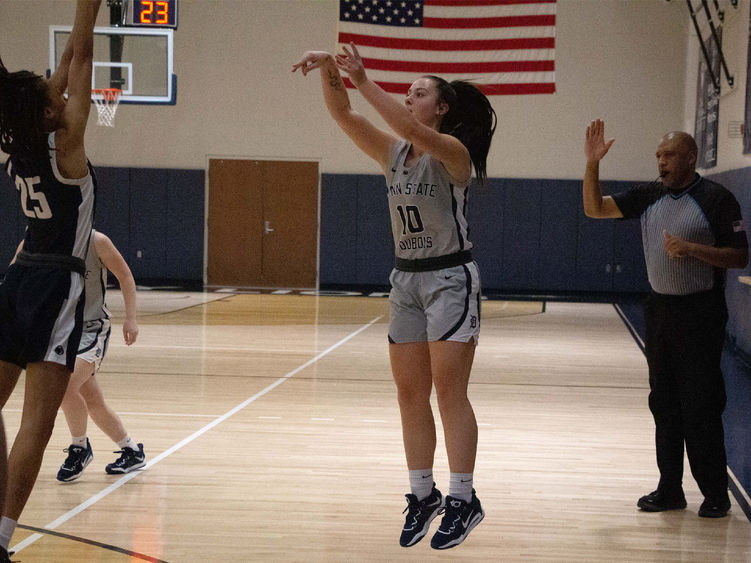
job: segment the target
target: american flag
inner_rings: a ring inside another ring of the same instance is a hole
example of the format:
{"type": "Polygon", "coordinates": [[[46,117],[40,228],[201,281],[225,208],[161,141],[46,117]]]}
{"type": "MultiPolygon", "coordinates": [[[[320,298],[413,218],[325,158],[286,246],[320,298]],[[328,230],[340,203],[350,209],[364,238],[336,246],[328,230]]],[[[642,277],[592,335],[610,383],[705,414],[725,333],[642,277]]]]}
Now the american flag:
{"type": "MultiPolygon", "coordinates": [[[[556,0],[340,0],[338,36],[338,50],[352,42],[357,46],[370,78],[388,92],[405,93],[416,78],[424,74],[438,75],[450,81],[456,79],[468,80],[480,87],[487,95],[526,94],[550,94],[555,92],[555,34],[556,0]]],[[[347,87],[353,87],[346,77],[347,87]]]]}

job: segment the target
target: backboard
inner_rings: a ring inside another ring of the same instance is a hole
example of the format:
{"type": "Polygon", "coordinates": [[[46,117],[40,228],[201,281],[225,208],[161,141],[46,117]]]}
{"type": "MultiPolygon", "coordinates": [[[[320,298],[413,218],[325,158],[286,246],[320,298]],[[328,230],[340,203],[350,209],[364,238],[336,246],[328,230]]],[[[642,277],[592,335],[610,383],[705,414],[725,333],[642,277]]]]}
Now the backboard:
{"type": "MultiPolygon", "coordinates": [[[[173,29],[165,29],[105,27],[95,27],[94,32],[94,57],[92,79],[92,89],[117,88],[122,90],[120,104],[162,104],[175,105],[177,80],[173,70],[173,29]]],[[[59,62],[73,26],[50,26],[50,73],[54,71],[59,62]]]]}

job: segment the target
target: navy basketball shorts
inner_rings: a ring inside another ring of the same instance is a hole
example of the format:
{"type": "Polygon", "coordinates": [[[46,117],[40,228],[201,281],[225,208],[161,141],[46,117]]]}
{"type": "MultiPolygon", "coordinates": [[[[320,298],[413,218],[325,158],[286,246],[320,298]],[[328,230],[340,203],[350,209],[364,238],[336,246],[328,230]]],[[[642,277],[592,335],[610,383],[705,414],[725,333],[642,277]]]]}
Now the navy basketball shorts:
{"type": "Polygon", "coordinates": [[[13,264],[9,268],[3,281],[0,285],[0,359],[25,368],[28,363],[47,361],[66,365],[71,372],[74,367],[83,325],[83,277],[79,274],[62,268],[13,264]]]}
{"type": "Polygon", "coordinates": [[[466,264],[434,271],[418,272],[407,272],[394,269],[390,275],[391,289],[389,297],[390,310],[389,341],[395,343],[446,341],[471,342],[477,345],[480,330],[481,288],[478,266],[473,262],[466,264]]]}
{"type": "Polygon", "coordinates": [[[94,371],[97,372],[106,353],[111,330],[111,323],[109,319],[105,318],[85,322],[77,356],[86,362],[94,364],[94,371]]]}

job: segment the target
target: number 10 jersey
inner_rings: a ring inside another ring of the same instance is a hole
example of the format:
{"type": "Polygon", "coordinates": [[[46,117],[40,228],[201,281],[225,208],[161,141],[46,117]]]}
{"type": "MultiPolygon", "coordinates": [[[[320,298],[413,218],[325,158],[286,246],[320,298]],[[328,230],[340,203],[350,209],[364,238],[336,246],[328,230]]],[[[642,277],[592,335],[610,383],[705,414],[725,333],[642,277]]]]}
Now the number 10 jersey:
{"type": "Polygon", "coordinates": [[[440,162],[427,153],[423,154],[413,166],[407,167],[404,163],[412,143],[401,140],[395,144],[386,174],[389,207],[396,257],[409,260],[439,257],[471,249],[473,245],[467,238],[468,228],[466,216],[468,201],[468,182],[461,184],[451,177],[440,162]]]}

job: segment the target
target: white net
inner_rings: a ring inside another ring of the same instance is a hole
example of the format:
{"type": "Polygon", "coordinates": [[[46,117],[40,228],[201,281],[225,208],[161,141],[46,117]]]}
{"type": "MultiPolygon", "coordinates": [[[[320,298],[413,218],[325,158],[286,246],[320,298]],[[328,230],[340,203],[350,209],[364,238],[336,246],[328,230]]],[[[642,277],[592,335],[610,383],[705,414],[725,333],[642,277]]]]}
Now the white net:
{"type": "Polygon", "coordinates": [[[121,91],[118,89],[111,88],[109,89],[96,89],[92,90],[92,99],[96,106],[98,118],[97,125],[104,126],[114,127],[114,121],[119,101],[121,91]]]}

